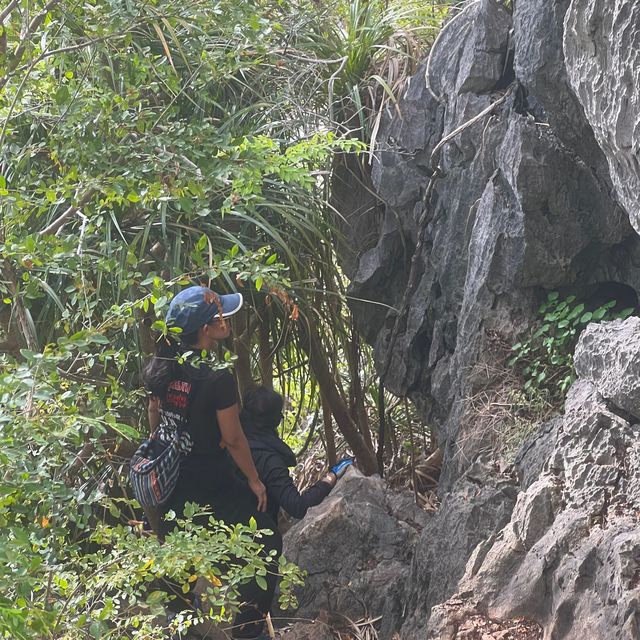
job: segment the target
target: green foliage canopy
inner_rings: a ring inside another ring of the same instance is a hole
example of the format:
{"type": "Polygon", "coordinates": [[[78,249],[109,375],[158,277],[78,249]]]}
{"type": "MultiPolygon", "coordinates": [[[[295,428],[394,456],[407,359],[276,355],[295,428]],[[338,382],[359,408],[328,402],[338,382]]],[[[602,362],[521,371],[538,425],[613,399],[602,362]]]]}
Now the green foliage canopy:
{"type": "MultiPolygon", "coordinates": [[[[126,455],[121,448],[145,431],[137,389],[140,364],[152,346],[149,327],[164,311],[174,288],[192,281],[212,282],[217,290],[238,286],[273,297],[293,318],[292,300],[313,307],[328,331],[343,318],[333,303],[343,295],[333,253],[335,213],[327,206],[327,189],[334,154],[360,152],[375,126],[375,109],[393,94],[413,63],[407,52],[416,45],[409,12],[377,1],[329,4],[268,0],[249,3],[226,0],[11,0],[0,12],[0,232],[3,344],[0,383],[0,528],[0,635],[12,638],[153,637],[157,598],[147,587],[155,576],[166,573],[188,583],[190,562],[200,557],[198,572],[205,576],[229,550],[248,561],[221,575],[211,603],[221,617],[233,610],[236,583],[264,570],[255,556],[261,533],[249,528],[202,530],[188,522],[162,550],[136,536],[126,521],[134,515],[132,502],[115,490],[126,455]],[[318,290],[330,284],[334,298],[318,298],[318,290]],[[403,61],[405,72],[395,75],[393,59],[403,61]]],[[[289,587],[300,579],[286,563],[280,569],[289,587]]],[[[444,14],[434,8],[434,23],[444,14]]]]}

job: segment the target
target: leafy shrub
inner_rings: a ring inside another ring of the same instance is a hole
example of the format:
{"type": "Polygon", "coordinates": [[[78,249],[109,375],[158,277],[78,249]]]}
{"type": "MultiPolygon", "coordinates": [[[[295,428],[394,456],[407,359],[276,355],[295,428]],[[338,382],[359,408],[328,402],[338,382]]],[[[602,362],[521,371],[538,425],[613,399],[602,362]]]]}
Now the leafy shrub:
{"type": "Polygon", "coordinates": [[[615,312],[617,301],[612,299],[594,310],[587,310],[584,302],[579,302],[574,295],[562,299],[557,291],[548,293],[546,302],[541,305],[538,311],[539,325],[527,340],[514,344],[511,349],[516,353],[509,361],[510,367],[519,367],[525,379],[524,389],[527,393],[542,392],[554,403],[561,403],[569,387],[575,379],[573,352],[580,332],[589,322],[598,322],[627,317],[635,311],[631,307],[615,312]]]}
{"type": "MultiPolygon", "coordinates": [[[[136,395],[114,378],[109,388],[78,374],[68,375],[69,364],[82,356],[111,363],[99,333],[83,333],[65,339],[57,346],[49,345],[42,354],[23,351],[24,363],[2,355],[0,365],[0,512],[0,637],[14,640],[95,638],[152,640],[166,637],[162,612],[166,595],[153,583],[165,576],[185,588],[200,575],[212,585],[207,599],[212,620],[230,620],[238,606],[238,585],[255,577],[260,585],[268,568],[259,552],[263,534],[255,525],[229,527],[217,522],[204,529],[192,520],[203,515],[194,508],[185,511],[185,518],[161,546],[155,538],[142,538],[131,521],[141,514],[117,486],[125,458],[116,445],[125,445],[128,437],[138,440],[141,434],[125,420],[125,399],[136,395]],[[89,443],[93,452],[79,465],[77,453],[89,443]]],[[[278,569],[284,606],[292,603],[291,587],[301,582],[300,572],[282,559],[278,569]]],[[[187,628],[193,621],[185,618],[178,623],[187,628]]]]}

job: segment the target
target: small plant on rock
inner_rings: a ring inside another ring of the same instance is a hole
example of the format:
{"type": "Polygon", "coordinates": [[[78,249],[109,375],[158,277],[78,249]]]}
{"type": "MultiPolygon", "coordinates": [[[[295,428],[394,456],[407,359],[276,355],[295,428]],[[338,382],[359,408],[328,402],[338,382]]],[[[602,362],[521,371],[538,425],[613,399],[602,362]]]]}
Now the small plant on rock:
{"type": "Polygon", "coordinates": [[[629,317],[634,311],[633,307],[626,308],[621,311],[615,311],[617,300],[611,300],[593,310],[587,310],[585,304],[572,295],[562,300],[558,291],[549,293],[546,301],[540,306],[538,313],[540,324],[528,339],[513,345],[511,350],[516,353],[509,361],[509,366],[519,368],[525,380],[524,389],[528,394],[541,393],[548,395],[550,401],[555,404],[562,402],[569,387],[575,378],[573,352],[580,333],[588,323],[629,317]]]}

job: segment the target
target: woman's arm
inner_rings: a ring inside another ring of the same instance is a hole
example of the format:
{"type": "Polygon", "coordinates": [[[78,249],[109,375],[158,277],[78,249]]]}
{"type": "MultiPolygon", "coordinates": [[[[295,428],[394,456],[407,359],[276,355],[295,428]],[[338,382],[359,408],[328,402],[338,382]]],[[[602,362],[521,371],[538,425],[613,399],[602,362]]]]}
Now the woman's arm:
{"type": "Polygon", "coordinates": [[[272,463],[271,468],[264,480],[272,497],[276,496],[280,506],[291,516],[298,519],[304,517],[308,509],[321,503],[336,483],[335,474],[329,473],[324,478],[300,493],[294,483],[287,468],[283,465],[272,463]]]}
{"type": "Polygon", "coordinates": [[[150,395],[148,402],[148,417],[151,435],[153,435],[158,427],[160,422],[160,398],[155,395],[150,395]]]}
{"type": "Polygon", "coordinates": [[[222,438],[222,443],[227,449],[240,470],[248,480],[249,486],[258,499],[257,507],[259,511],[265,511],[267,506],[267,496],[266,489],[259,477],[244,433],[239,420],[239,407],[237,403],[223,410],[215,410],[222,438]]]}

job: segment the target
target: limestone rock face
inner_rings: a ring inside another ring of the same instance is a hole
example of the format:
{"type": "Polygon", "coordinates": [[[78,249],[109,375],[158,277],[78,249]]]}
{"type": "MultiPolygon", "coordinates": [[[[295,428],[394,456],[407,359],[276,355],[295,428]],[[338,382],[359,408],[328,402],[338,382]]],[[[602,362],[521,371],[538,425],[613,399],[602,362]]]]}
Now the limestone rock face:
{"type": "Polygon", "coordinates": [[[563,36],[568,0],[516,1],[514,16],[497,0],[476,0],[450,20],[439,37],[428,60],[412,80],[398,107],[403,118],[391,111],[382,128],[371,176],[384,207],[377,244],[364,246],[352,271],[351,295],[374,303],[352,302],[357,325],[374,346],[377,365],[387,386],[397,394],[410,396],[437,431],[444,458],[442,490],[450,488],[484,444],[465,417],[465,401],[491,382],[492,343],[513,344],[532,322],[539,305],[549,290],[562,289],[581,296],[613,283],[628,288],[633,297],[640,291],[640,240],[615,196],[606,160],[572,87],[564,60],[563,36]],[[474,124],[462,129],[433,156],[437,143],[502,98],[503,102],[474,124]]]}
{"type": "Polygon", "coordinates": [[[634,0],[572,0],[566,15],[564,37],[564,50],[570,83],[581,104],[596,138],[606,157],[618,198],[626,210],[635,229],[640,232],[640,204],[637,197],[640,192],[640,5],[634,0]]]}
{"type": "Polygon", "coordinates": [[[390,490],[380,478],[366,478],[354,469],[349,469],[329,496],[319,505],[309,510],[305,518],[293,526],[284,536],[284,555],[308,572],[304,588],[300,591],[297,617],[314,619],[323,612],[330,612],[332,621],[345,616],[355,622],[368,616],[382,616],[380,632],[382,638],[388,638],[400,625],[404,612],[408,572],[416,543],[429,518],[427,513],[414,505],[412,494],[399,494],[390,490]]]}
{"type": "Polygon", "coordinates": [[[472,463],[444,496],[438,513],[430,516],[414,507],[411,496],[390,492],[380,478],[366,478],[351,469],[332,494],[285,535],[285,554],[309,572],[308,582],[300,594],[301,607],[297,615],[311,619],[323,613],[334,625],[343,615],[355,621],[366,616],[382,616],[378,636],[384,640],[398,635],[404,640],[437,640],[467,638],[465,628],[481,620],[525,625],[547,640],[591,639],[624,640],[640,637],[640,417],[636,417],[640,391],[640,318],[589,325],[580,339],[575,356],[578,378],[569,391],[563,415],[542,424],[516,455],[515,474],[478,459],[472,463]]]}
{"type": "MultiPolygon", "coordinates": [[[[554,442],[538,478],[520,492],[508,524],[494,536],[476,547],[467,564],[465,573],[452,600],[484,612],[491,618],[527,618],[543,626],[545,639],[602,638],[620,640],[640,637],[640,482],[637,465],[640,460],[640,425],[621,416],[604,402],[593,383],[580,379],[570,390],[561,424],[545,432],[554,442]]],[[[434,607],[424,637],[438,639],[446,637],[445,630],[451,626],[451,607],[445,603],[434,607]]],[[[621,371],[619,359],[604,365],[610,375],[621,371]]],[[[634,358],[640,355],[639,344],[625,352],[634,358]]],[[[526,465],[528,455],[536,455],[529,446],[520,463],[526,465]]],[[[615,337],[616,327],[610,327],[608,337],[615,337]]],[[[611,341],[612,353],[616,351],[615,341],[611,341]]]]}
{"type": "Polygon", "coordinates": [[[388,602],[373,601],[401,623],[401,638],[464,638],[453,613],[463,607],[504,620],[527,618],[542,628],[545,638],[640,638],[639,420],[640,416],[640,319],[589,326],[580,339],[574,356],[579,379],[571,390],[564,415],[544,423],[517,455],[513,476],[500,474],[491,461],[491,434],[480,430],[468,401],[496,384],[499,359],[536,321],[536,311],[551,289],[598,305],[613,298],[637,309],[640,290],[640,4],[634,0],[472,0],[450,19],[394,110],[390,110],[381,127],[370,179],[381,201],[364,242],[353,236],[349,267],[353,313],[359,328],[374,348],[377,367],[388,389],[412,399],[437,436],[444,458],[441,479],[441,508],[412,543],[416,549],[404,587],[389,578],[388,602]],[[394,603],[406,599],[405,609],[394,603]]]}
{"type": "Polygon", "coordinates": [[[423,639],[427,615],[424,614],[456,590],[457,584],[464,573],[467,560],[478,544],[482,544],[509,521],[517,496],[517,486],[513,479],[498,473],[491,466],[478,461],[469,468],[444,498],[441,507],[422,532],[414,554],[408,586],[407,617],[402,629],[402,639],[423,639]]]}

